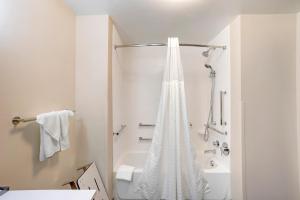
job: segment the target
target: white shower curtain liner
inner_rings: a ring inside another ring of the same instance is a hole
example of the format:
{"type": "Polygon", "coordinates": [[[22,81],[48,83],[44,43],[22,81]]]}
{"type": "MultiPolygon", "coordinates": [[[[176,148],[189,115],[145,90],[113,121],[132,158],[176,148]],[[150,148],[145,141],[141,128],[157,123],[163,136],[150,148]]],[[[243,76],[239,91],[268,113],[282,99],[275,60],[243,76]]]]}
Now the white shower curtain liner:
{"type": "Polygon", "coordinates": [[[201,200],[208,188],[207,183],[203,177],[202,170],[196,161],[194,152],[191,145],[190,136],[189,124],[186,103],[184,84],[183,71],[181,62],[178,38],[168,38],[167,62],[165,68],[162,86],[159,108],[152,142],[143,172],[137,186],[137,191],[140,192],[145,199],[154,200],[164,199],[169,200],[184,200],[188,199],[195,200],[201,200]]]}

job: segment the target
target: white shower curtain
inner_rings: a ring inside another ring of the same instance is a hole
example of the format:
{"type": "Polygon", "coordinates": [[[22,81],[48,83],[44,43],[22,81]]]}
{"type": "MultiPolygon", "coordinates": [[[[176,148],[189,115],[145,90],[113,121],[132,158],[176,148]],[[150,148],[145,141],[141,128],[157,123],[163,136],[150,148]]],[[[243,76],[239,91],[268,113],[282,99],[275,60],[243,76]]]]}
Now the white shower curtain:
{"type": "Polygon", "coordinates": [[[207,184],[202,175],[201,168],[196,163],[194,152],[191,145],[190,136],[189,124],[186,105],[186,101],[184,85],[183,72],[180,56],[178,38],[169,38],[168,43],[167,58],[162,85],[161,95],[157,119],[152,142],[143,172],[137,184],[137,189],[145,199],[154,200],[164,199],[169,200],[183,200],[187,199],[196,200],[201,200],[207,188],[207,184]]]}

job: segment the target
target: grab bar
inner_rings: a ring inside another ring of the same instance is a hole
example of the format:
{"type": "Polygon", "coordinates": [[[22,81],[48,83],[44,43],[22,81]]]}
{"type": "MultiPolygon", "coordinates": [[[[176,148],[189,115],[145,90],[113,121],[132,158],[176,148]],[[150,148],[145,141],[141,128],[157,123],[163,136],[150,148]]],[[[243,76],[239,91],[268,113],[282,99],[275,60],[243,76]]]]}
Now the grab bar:
{"type": "Polygon", "coordinates": [[[123,124],[122,124],[120,128],[117,132],[113,132],[113,135],[118,135],[128,126],[123,124]]]}
{"type": "Polygon", "coordinates": [[[144,127],[155,127],[155,124],[145,124],[140,122],[139,125],[139,126],[144,127]]]}
{"type": "Polygon", "coordinates": [[[224,121],[224,115],[223,117],[224,111],[224,96],[226,93],[226,91],[220,91],[220,125],[224,126],[223,125],[227,126],[226,125],[228,124],[224,121]]]}
{"type": "Polygon", "coordinates": [[[139,141],[151,141],[152,139],[153,138],[149,138],[139,137],[139,139],[138,137],[139,141]]]}
{"type": "Polygon", "coordinates": [[[227,135],[228,134],[227,131],[223,132],[217,129],[206,124],[204,124],[205,128],[206,126],[207,128],[212,130],[222,135],[227,135]]]}
{"type": "MultiPolygon", "coordinates": [[[[155,124],[145,124],[140,122],[138,125],[141,127],[155,127],[155,124]]],[[[189,121],[189,126],[192,127],[192,123],[190,122],[189,121]]]]}
{"type": "MultiPolygon", "coordinates": [[[[20,116],[16,116],[14,117],[13,117],[12,121],[11,121],[14,126],[16,126],[20,123],[22,122],[23,123],[29,122],[36,121],[36,117],[26,118],[21,118],[20,116]]],[[[73,110],[71,110],[75,113],[77,111],[73,110]]],[[[68,110],[67,108],[66,110],[68,110]]]]}

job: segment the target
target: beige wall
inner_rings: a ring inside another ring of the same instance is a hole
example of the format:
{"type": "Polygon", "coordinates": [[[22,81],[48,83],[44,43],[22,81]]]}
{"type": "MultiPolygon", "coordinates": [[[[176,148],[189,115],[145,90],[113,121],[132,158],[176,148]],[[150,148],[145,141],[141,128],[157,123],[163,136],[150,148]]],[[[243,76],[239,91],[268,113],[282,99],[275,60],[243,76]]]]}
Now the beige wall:
{"type": "Polygon", "coordinates": [[[77,154],[80,149],[76,144],[79,139],[74,132],[74,120],[72,120],[70,134],[71,148],[56,155],[47,161],[43,162],[38,161],[39,149],[39,126],[34,122],[23,124],[15,128],[11,123],[11,118],[17,115],[24,117],[33,117],[38,113],[67,108],[74,109],[75,105],[74,82],[75,48],[75,17],[71,10],[64,4],[63,0],[10,0],[8,1],[0,1],[0,134],[0,185],[9,185],[14,189],[58,188],[66,181],[71,179],[74,174],[75,164],[78,158],[77,154]]]}
{"type": "Polygon", "coordinates": [[[299,199],[298,194],[297,144],[296,115],[296,14],[287,14],[285,15],[246,15],[241,17],[241,47],[242,69],[242,97],[244,104],[245,164],[245,180],[247,200],[281,200],[285,199],[294,200],[299,199]]]}
{"type": "Polygon", "coordinates": [[[112,115],[111,94],[112,90],[111,86],[111,48],[112,39],[111,41],[112,28],[111,21],[108,15],[90,15],[88,16],[77,16],[76,19],[76,105],[77,131],[83,138],[78,145],[81,149],[80,154],[83,159],[81,163],[95,161],[106,187],[108,193],[112,196],[112,115]]]}
{"type": "Polygon", "coordinates": [[[231,76],[231,80],[230,84],[231,88],[231,147],[231,184],[232,198],[235,200],[240,200],[244,199],[244,182],[243,155],[244,151],[243,146],[243,139],[244,139],[242,127],[242,109],[241,82],[242,84],[241,75],[241,18],[239,15],[230,25],[230,56],[231,76]]]}
{"type": "Polygon", "coordinates": [[[0,157],[0,185],[10,185],[14,189],[58,188],[64,183],[76,177],[76,168],[92,161],[96,162],[106,186],[109,194],[112,195],[112,87],[111,57],[112,45],[112,23],[108,15],[98,16],[81,16],[75,17],[71,10],[64,4],[63,0],[35,1],[23,1],[14,0],[0,2],[0,91],[1,98],[0,105],[0,129],[2,133],[0,143],[1,150],[0,157]],[[31,117],[41,113],[65,108],[76,109],[76,116],[72,120],[70,133],[71,147],[68,151],[62,152],[45,162],[38,162],[39,146],[39,126],[35,123],[27,123],[14,128],[11,123],[11,117],[18,115],[25,117],[31,117]]]}

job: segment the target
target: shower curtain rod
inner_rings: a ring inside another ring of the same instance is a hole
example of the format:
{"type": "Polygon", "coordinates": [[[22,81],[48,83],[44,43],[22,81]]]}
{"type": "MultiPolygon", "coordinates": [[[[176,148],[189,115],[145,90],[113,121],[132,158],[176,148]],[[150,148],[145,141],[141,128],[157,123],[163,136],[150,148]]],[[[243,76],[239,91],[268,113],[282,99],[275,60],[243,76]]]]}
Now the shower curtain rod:
{"type": "MultiPolygon", "coordinates": [[[[150,47],[157,46],[167,46],[167,44],[163,43],[150,43],[142,44],[138,44],[132,43],[134,44],[130,44],[114,45],[114,46],[115,49],[119,48],[134,47],[143,47],[152,46],[150,47]]],[[[225,44],[224,46],[218,45],[210,45],[196,44],[180,43],[179,46],[184,46],[195,47],[199,47],[214,48],[214,49],[218,48],[222,48],[224,51],[226,48],[225,44]]]]}

